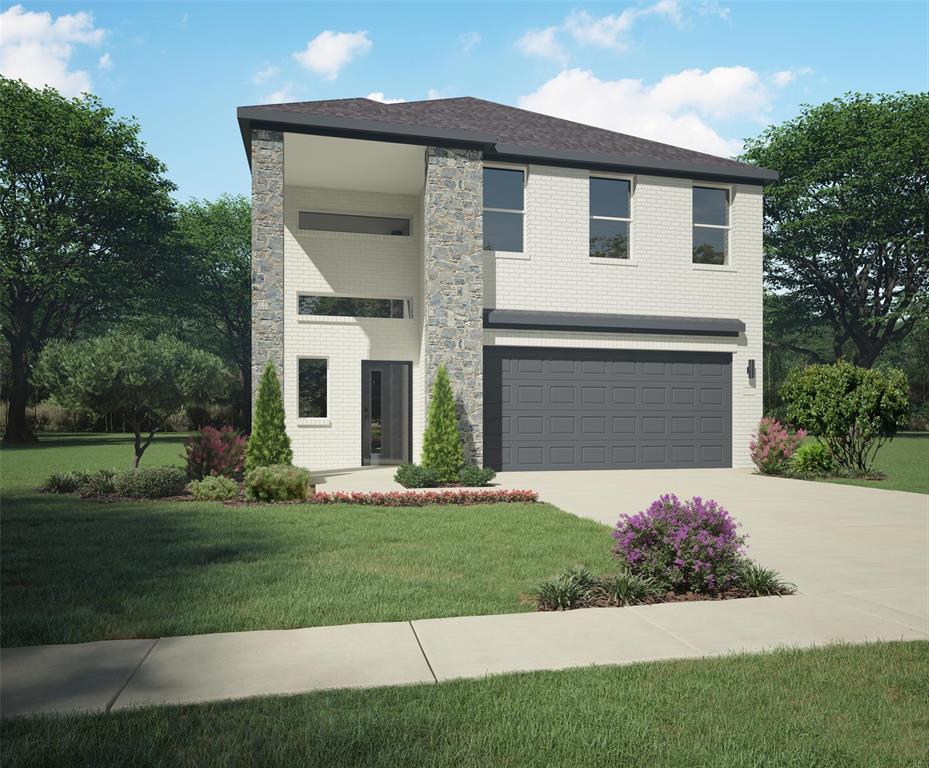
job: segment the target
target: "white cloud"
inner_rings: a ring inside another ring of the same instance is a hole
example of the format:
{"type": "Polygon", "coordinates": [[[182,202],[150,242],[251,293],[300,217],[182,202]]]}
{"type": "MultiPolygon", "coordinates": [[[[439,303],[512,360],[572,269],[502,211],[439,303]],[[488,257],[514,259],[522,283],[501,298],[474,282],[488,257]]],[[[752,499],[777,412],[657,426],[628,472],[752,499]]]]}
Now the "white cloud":
{"type": "Polygon", "coordinates": [[[95,28],[92,15],[84,11],[59,16],[53,19],[50,13],[25,11],[21,5],[15,5],[0,13],[0,73],[10,78],[18,78],[35,87],[47,85],[57,88],[64,96],[74,96],[91,89],[91,79],[86,71],[69,69],[75,45],[98,46],[106,36],[106,30],[95,28]]]}
{"type": "Polygon", "coordinates": [[[812,73],[813,69],[807,66],[802,68],[781,70],[774,73],[771,78],[774,85],[779,88],[785,87],[795,80],[800,76],[806,75],[812,73]]]}
{"type": "Polygon", "coordinates": [[[757,73],[745,67],[716,67],[710,71],[689,70],[667,75],[651,86],[640,79],[601,80],[588,70],[574,69],[563,71],[530,94],[521,98],[518,105],[523,108],[612,130],[722,156],[731,156],[741,151],[742,142],[725,138],[706,122],[708,118],[747,117],[754,119],[763,115],[767,107],[767,93],[757,73]]]}
{"type": "Polygon", "coordinates": [[[730,15],[730,8],[721,5],[719,0],[703,0],[699,5],[699,13],[703,16],[717,16],[722,19],[728,19],[730,15]]]}
{"type": "Polygon", "coordinates": [[[294,58],[306,68],[331,80],[335,80],[341,69],[353,59],[369,51],[372,47],[372,43],[366,31],[359,31],[350,33],[325,30],[307,43],[306,50],[293,53],[294,58]]]}
{"type": "Polygon", "coordinates": [[[388,104],[402,103],[406,101],[404,98],[386,98],[384,92],[372,92],[367,95],[367,99],[373,100],[381,103],[388,104]]]}
{"type": "Polygon", "coordinates": [[[458,35],[459,43],[463,51],[467,53],[481,42],[482,36],[477,32],[464,32],[458,35]]]}
{"type": "Polygon", "coordinates": [[[517,42],[517,47],[525,54],[554,60],[564,65],[568,58],[568,52],[556,37],[558,29],[555,25],[542,29],[529,29],[517,42]]]}
{"type": "Polygon", "coordinates": [[[251,78],[252,83],[260,84],[265,82],[279,73],[280,69],[279,67],[271,64],[265,64],[264,66],[254,72],[251,78]]]}
{"type": "Polygon", "coordinates": [[[619,14],[595,18],[585,11],[575,11],[566,18],[564,25],[578,43],[622,51],[628,47],[627,35],[637,19],[647,16],[663,16],[675,22],[681,22],[681,12],[677,0],[660,0],[649,6],[626,9],[619,14]]]}
{"type": "Polygon", "coordinates": [[[110,54],[107,52],[102,55],[99,59],[97,65],[99,70],[105,71],[110,71],[113,67],[113,62],[110,54]]]}
{"type": "Polygon", "coordinates": [[[446,93],[445,89],[441,89],[429,88],[427,91],[426,100],[433,100],[446,98],[446,93]]]}
{"type": "Polygon", "coordinates": [[[297,97],[295,94],[295,87],[293,83],[289,82],[280,88],[266,95],[263,99],[264,103],[272,104],[275,103],[285,103],[297,101],[297,97]]]}

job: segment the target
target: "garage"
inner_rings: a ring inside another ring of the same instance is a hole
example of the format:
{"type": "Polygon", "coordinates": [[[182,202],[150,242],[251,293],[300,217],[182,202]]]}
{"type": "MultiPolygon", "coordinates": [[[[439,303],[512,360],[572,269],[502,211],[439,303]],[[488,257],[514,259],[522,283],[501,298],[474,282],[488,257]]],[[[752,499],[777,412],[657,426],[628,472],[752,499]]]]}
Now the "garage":
{"type": "Polygon", "coordinates": [[[729,467],[732,461],[731,353],[512,347],[488,347],[484,351],[484,432],[485,464],[499,470],[516,470],[729,467]]]}

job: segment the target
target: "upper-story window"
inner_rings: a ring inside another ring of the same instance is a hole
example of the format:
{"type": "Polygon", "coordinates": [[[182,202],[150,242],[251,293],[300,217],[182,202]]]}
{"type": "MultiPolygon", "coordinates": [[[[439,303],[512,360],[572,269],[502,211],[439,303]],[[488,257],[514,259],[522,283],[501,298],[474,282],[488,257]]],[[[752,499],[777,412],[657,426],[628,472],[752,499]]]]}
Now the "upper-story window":
{"type": "Polygon", "coordinates": [[[305,294],[298,297],[298,314],[303,315],[340,317],[358,317],[369,318],[402,319],[410,316],[407,299],[369,298],[305,294]]]}
{"type": "Polygon", "coordinates": [[[520,169],[512,169],[485,167],[483,173],[483,224],[484,250],[511,252],[523,252],[525,172],[520,169]]]}
{"type": "Polygon", "coordinates": [[[631,181],[624,179],[590,177],[589,182],[589,256],[599,258],[627,259],[631,256],[629,246],[631,218],[631,181]]]}
{"type": "Polygon", "coordinates": [[[693,263],[698,264],[725,265],[728,261],[729,207],[729,190],[724,188],[703,187],[693,186],[693,263]]]}

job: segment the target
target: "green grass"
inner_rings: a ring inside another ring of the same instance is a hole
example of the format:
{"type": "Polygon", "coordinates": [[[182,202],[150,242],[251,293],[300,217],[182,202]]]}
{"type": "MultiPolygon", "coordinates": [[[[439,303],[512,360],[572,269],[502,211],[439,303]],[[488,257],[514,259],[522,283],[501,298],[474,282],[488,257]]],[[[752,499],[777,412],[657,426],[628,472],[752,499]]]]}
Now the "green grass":
{"type": "Polygon", "coordinates": [[[814,650],[504,676],[434,685],[336,692],[172,708],[164,707],[93,716],[21,718],[4,724],[2,765],[75,766],[327,766],[484,768],[488,766],[694,768],[925,768],[929,763],[929,688],[924,684],[929,663],[929,642],[834,647],[814,650]]]}
{"type": "MultiPolygon", "coordinates": [[[[0,646],[8,646],[396,620],[532,610],[521,598],[535,582],[571,563],[585,563],[597,571],[611,567],[609,528],[577,518],[546,504],[508,504],[465,507],[394,508],[279,506],[228,507],[218,503],[139,502],[95,503],[64,495],[38,494],[33,489],[52,471],[130,466],[132,455],[130,439],[123,436],[51,436],[34,446],[1,450],[3,496],[0,646]]],[[[151,465],[179,460],[182,437],[159,437],[142,460],[151,465]]]]}
{"type": "Polygon", "coordinates": [[[840,478],[829,478],[827,482],[929,494],[929,433],[901,433],[879,450],[875,460],[875,469],[886,474],[884,480],[871,480],[840,478]]]}

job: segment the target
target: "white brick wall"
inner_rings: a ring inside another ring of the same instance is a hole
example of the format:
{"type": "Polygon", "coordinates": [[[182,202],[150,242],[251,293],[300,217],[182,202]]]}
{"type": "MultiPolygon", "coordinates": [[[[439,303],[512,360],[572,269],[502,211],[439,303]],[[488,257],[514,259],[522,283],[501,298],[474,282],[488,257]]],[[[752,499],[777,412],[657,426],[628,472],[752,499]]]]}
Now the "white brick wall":
{"type": "Polygon", "coordinates": [[[746,370],[749,358],[756,361],[756,384],[762,380],[762,187],[746,185],[734,185],[730,213],[730,263],[725,268],[692,265],[692,181],[642,175],[636,178],[632,210],[631,259],[627,262],[588,258],[588,171],[532,165],[528,171],[526,197],[526,234],[524,259],[490,257],[485,260],[485,306],[496,308],[738,318],[746,324],[745,334],[735,340],[708,337],[485,331],[485,344],[716,351],[733,352],[733,465],[750,466],[747,444],[762,412],[761,389],[749,383],[746,370]]]}
{"type": "Polygon", "coordinates": [[[422,208],[421,199],[415,196],[330,190],[290,186],[285,188],[284,235],[285,268],[284,273],[285,318],[284,329],[284,394],[287,430],[292,442],[295,464],[317,470],[359,466],[361,462],[361,359],[411,361],[413,365],[413,447],[417,454],[424,424],[423,383],[420,351],[422,300],[420,221],[422,208]],[[414,318],[401,320],[373,318],[310,318],[297,315],[297,298],[300,292],[382,298],[411,298],[414,318]],[[412,218],[412,237],[398,237],[298,230],[298,214],[300,210],[407,216],[412,218]],[[323,421],[297,419],[297,360],[301,357],[328,358],[328,418],[323,421]]]}

